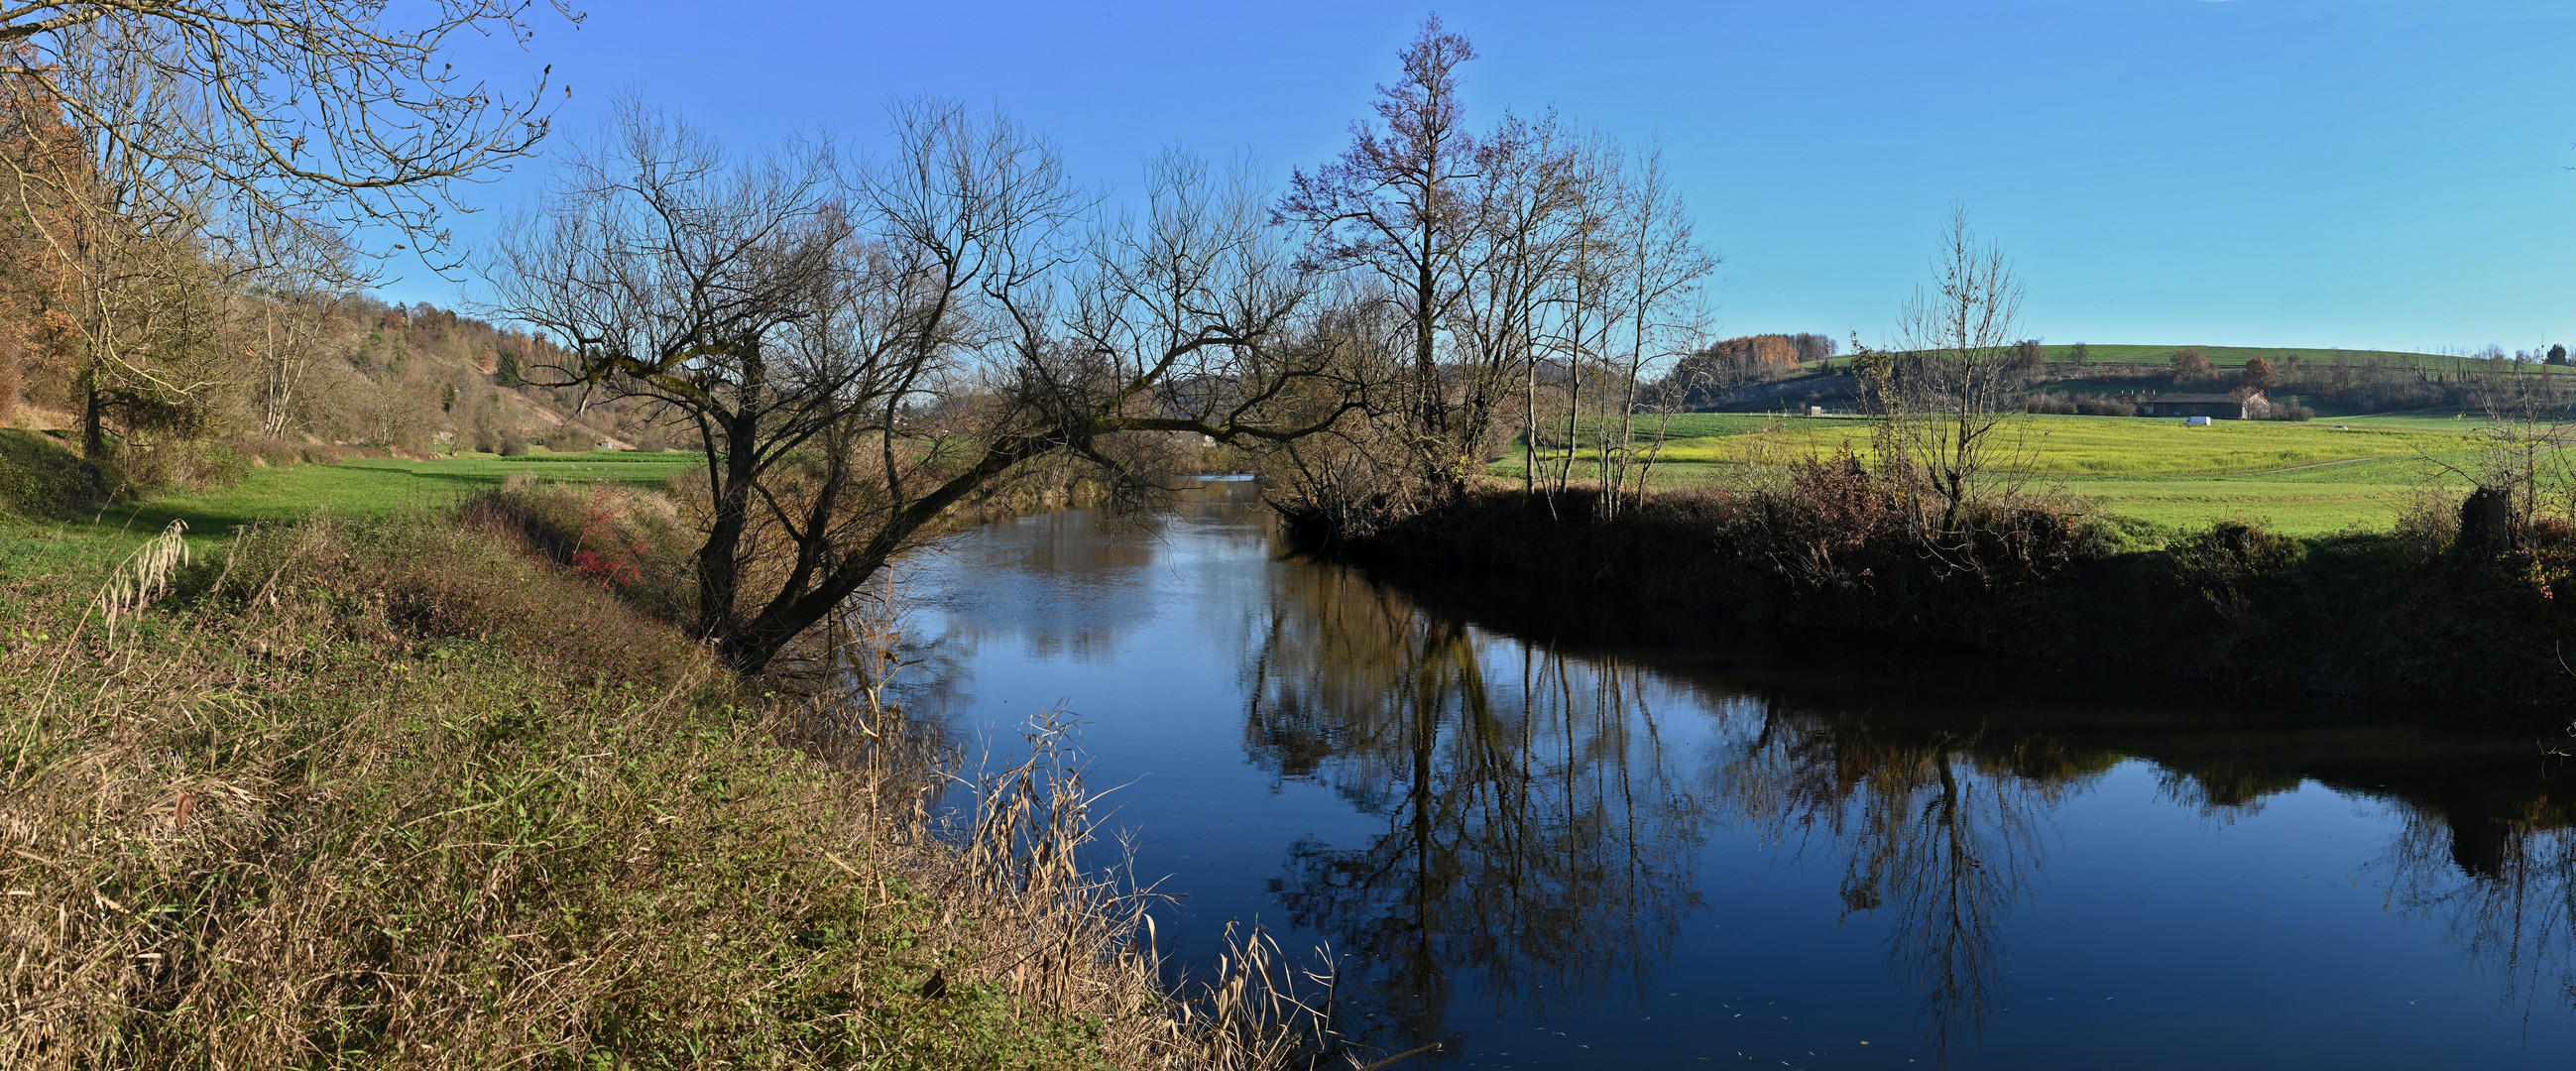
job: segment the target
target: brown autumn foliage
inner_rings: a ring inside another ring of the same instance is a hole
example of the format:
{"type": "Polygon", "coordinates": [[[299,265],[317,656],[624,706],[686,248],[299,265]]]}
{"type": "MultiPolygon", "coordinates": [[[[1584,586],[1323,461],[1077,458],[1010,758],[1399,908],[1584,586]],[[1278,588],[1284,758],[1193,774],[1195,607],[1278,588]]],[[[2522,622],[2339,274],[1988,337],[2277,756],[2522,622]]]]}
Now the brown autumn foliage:
{"type": "Polygon", "coordinates": [[[1785,334],[1762,334],[1729,339],[1712,344],[1701,352],[1725,366],[1746,369],[1794,367],[1801,360],[1801,349],[1796,340],[1785,334]]]}
{"type": "MultiPolygon", "coordinates": [[[[61,206],[30,195],[26,183],[16,183],[15,195],[0,200],[0,428],[11,424],[32,381],[59,374],[71,362],[78,323],[69,312],[77,283],[67,266],[44,239],[48,228],[60,226],[61,206]]],[[[43,88],[24,76],[0,76],[0,160],[16,171],[78,149],[73,131],[55,112],[36,106],[43,88]]]]}

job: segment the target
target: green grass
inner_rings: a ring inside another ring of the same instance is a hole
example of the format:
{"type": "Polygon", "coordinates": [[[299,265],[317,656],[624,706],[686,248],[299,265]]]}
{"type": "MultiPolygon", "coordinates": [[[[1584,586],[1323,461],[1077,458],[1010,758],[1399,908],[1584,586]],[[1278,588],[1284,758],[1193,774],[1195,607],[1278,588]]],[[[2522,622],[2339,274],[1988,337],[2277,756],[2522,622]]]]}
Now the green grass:
{"type": "Polygon", "coordinates": [[[523,471],[545,481],[657,486],[669,477],[703,464],[699,455],[602,452],[505,458],[483,455],[420,461],[396,459],[352,459],[337,465],[312,464],[256,469],[234,486],[164,495],[136,504],[112,507],[96,515],[96,527],[143,534],[158,532],[174,520],[186,520],[192,538],[223,539],[249,524],[299,519],[319,512],[345,516],[381,514],[453,500],[496,485],[523,471]]]}
{"type": "MultiPolygon", "coordinates": [[[[2256,519],[2285,532],[2311,534],[2350,528],[2385,529],[2400,502],[2439,470],[2434,461],[2457,458],[2474,447],[2466,433],[2480,425],[2443,414],[2414,413],[2296,423],[2222,421],[2194,429],[2177,420],[2070,416],[2017,417],[2011,427],[2032,459],[2035,478],[2096,500],[2111,513],[2173,526],[2196,526],[2222,519],[2256,519]]],[[[1657,480],[1666,488],[1741,478],[1751,469],[1803,455],[1829,453],[1845,442],[1866,453],[1872,426],[1860,418],[1776,418],[1737,414],[1688,414],[1674,418],[1657,480]]],[[[1497,474],[1517,474],[1522,462],[1517,452],[1494,467],[1497,474]]]]}
{"type": "Polygon", "coordinates": [[[297,521],[320,513],[344,518],[374,516],[451,503],[525,472],[546,482],[652,487],[703,464],[701,454],[608,452],[500,457],[479,454],[424,461],[397,459],[350,459],[340,463],[254,468],[234,484],[201,490],[158,493],[141,501],[101,506],[83,463],[51,437],[30,432],[0,431],[0,572],[35,560],[58,563],[119,558],[178,519],[186,522],[190,542],[202,553],[252,525],[297,521]]]}
{"type": "Polygon", "coordinates": [[[2446,409],[2432,409],[2401,412],[2331,417],[2319,416],[2314,423],[2325,426],[2346,425],[2356,429],[2407,429],[2461,434],[2474,431],[2485,424],[2484,414],[2446,409]]]}

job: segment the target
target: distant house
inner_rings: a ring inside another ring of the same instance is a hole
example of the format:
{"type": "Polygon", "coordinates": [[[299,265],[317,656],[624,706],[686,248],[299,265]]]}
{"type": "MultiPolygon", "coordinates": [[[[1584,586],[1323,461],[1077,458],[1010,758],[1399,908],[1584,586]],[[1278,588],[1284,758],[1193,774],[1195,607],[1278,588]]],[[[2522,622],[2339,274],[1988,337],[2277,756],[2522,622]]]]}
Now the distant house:
{"type": "Polygon", "coordinates": [[[2208,417],[2213,419],[2236,420],[2260,419],[2269,413],[2270,405],[2262,392],[2255,391],[2240,398],[2232,394],[2208,393],[2179,393],[2142,396],[2136,399],[2137,415],[2144,417],[2208,417]]]}

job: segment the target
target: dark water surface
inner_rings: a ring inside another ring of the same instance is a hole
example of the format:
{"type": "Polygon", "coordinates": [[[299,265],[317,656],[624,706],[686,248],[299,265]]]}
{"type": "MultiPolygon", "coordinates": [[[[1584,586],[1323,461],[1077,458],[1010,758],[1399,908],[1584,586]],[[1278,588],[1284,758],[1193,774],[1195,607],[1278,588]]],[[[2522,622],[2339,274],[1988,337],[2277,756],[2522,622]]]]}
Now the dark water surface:
{"type": "Polygon", "coordinates": [[[1079,715],[1094,786],[1118,785],[1111,825],[1135,834],[1140,875],[1185,899],[1156,915],[1165,946],[1183,963],[1208,960],[1226,922],[1259,920],[1293,950],[1325,941],[1343,958],[1345,1024],[1387,1052],[1438,1041],[1445,1055],[1406,1066],[2545,1067],[2576,1063],[2575,768],[2543,753],[2550,726],[2424,727],[2435,720],[2226,706],[2168,682],[1936,672],[1819,648],[1848,641],[1787,638],[1771,651],[1669,622],[1497,585],[1408,586],[1347,568],[1279,560],[1248,485],[1234,484],[1151,526],[1114,528],[1080,511],[1022,518],[971,532],[908,581],[953,729],[1007,746],[1026,716],[1053,704],[1079,715]]]}

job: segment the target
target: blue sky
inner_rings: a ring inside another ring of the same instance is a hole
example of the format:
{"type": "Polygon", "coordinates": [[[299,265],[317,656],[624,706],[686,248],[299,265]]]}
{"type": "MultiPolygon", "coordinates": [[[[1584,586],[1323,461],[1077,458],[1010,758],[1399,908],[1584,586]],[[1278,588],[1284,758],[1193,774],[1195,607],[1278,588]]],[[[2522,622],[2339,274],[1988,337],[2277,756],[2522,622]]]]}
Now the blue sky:
{"type": "MultiPolygon", "coordinates": [[[[1482,54],[1464,70],[1471,120],[1550,107],[1634,144],[1659,143],[1722,266],[1710,296],[1720,331],[1819,331],[1879,343],[1925,268],[1936,226],[1954,200],[2013,255],[2027,283],[2026,333],[2050,340],[2434,349],[2576,341],[2576,2],[2395,0],[1725,0],[1705,3],[1440,3],[1435,9],[1482,54]]],[[[472,53],[461,65],[502,75],[549,63],[575,93],[557,116],[562,136],[590,134],[614,93],[630,90],[745,148],[815,130],[863,147],[879,139],[886,100],[925,91],[995,106],[1057,139],[1074,171],[1113,189],[1134,187],[1140,158],[1173,143],[1219,157],[1248,151],[1275,177],[1333,155],[1429,7],[1363,3],[667,3],[597,3],[580,29],[545,23],[527,53],[472,53]]],[[[496,210],[532,199],[543,168],[527,166],[461,194],[496,210]]],[[[385,296],[451,305],[470,294],[412,264],[385,296]]],[[[458,220],[461,240],[477,241],[491,213],[458,220]]]]}

